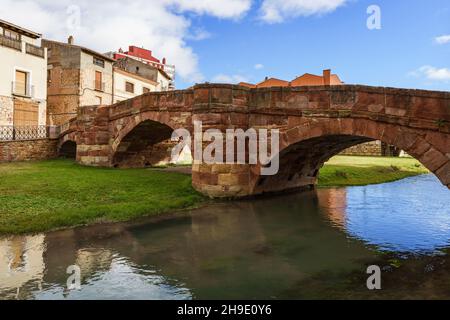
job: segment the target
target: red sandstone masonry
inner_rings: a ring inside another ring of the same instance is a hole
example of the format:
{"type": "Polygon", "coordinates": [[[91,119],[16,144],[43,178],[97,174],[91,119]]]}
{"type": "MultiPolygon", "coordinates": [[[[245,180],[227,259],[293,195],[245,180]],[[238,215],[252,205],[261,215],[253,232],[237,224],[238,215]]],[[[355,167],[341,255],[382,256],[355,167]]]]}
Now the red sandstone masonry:
{"type": "Polygon", "coordinates": [[[43,140],[17,141],[0,142],[0,162],[32,161],[52,159],[57,157],[57,150],[58,140],[41,139],[43,140]]]}
{"type": "Polygon", "coordinates": [[[332,86],[272,88],[252,89],[231,85],[203,84],[189,90],[148,94],[107,107],[87,107],[82,109],[69,137],[61,138],[75,140],[78,144],[78,161],[86,165],[113,166],[117,150],[126,150],[134,162],[145,163],[147,157],[151,157],[151,148],[143,142],[143,137],[156,135],[149,125],[143,132],[146,123],[160,123],[173,129],[186,128],[192,132],[193,121],[203,121],[204,130],[211,128],[222,130],[229,128],[256,128],[279,129],[281,134],[281,162],[283,167],[276,177],[259,177],[260,167],[247,165],[236,170],[237,166],[224,167],[220,164],[193,166],[193,185],[200,191],[213,197],[237,197],[272,191],[281,191],[288,188],[311,187],[316,183],[318,171],[326,160],[349,147],[372,140],[380,140],[404,150],[418,159],[439,177],[445,185],[449,186],[450,150],[450,93],[348,85],[332,86]],[[130,139],[131,135],[136,135],[137,139],[130,139]]]}

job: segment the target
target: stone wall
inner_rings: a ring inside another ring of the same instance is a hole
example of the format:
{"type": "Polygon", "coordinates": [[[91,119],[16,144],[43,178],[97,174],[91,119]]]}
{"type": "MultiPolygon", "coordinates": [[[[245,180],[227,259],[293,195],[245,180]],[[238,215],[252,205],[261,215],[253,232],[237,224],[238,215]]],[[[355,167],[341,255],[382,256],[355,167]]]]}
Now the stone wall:
{"type": "Polygon", "coordinates": [[[9,126],[13,125],[13,101],[11,97],[0,96],[0,126],[9,126]]]}
{"type": "Polygon", "coordinates": [[[43,139],[41,140],[17,141],[0,141],[0,162],[27,161],[43,160],[55,158],[57,157],[57,150],[58,140],[43,139]]]}
{"type": "Polygon", "coordinates": [[[354,146],[347,149],[340,154],[342,155],[363,156],[382,156],[383,154],[383,150],[381,141],[372,141],[374,142],[370,142],[354,146]]]}

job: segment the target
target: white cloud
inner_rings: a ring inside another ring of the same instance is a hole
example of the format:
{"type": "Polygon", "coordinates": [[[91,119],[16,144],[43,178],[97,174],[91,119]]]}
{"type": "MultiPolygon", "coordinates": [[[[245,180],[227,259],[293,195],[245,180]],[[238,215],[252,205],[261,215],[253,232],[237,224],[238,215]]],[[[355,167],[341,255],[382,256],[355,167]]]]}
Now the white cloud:
{"type": "Polygon", "coordinates": [[[259,70],[263,69],[264,67],[264,65],[262,64],[256,64],[254,67],[254,69],[259,70]]]}
{"type": "Polygon", "coordinates": [[[445,44],[450,43],[450,35],[442,35],[444,36],[440,36],[435,38],[435,42],[438,44],[445,44]]]}
{"type": "Polygon", "coordinates": [[[110,0],[80,0],[76,1],[70,0],[1,0],[0,17],[4,19],[44,34],[45,38],[61,41],[66,41],[68,35],[74,35],[76,44],[83,45],[101,52],[116,50],[121,47],[126,49],[128,45],[135,45],[145,47],[153,50],[155,55],[161,58],[166,57],[169,63],[177,65],[177,74],[187,82],[202,82],[203,77],[199,70],[199,64],[197,55],[186,43],[190,36],[199,39],[209,36],[206,30],[200,33],[192,29],[188,13],[199,15],[208,15],[223,19],[239,19],[251,8],[251,0],[216,0],[212,1],[194,0],[136,0],[132,1],[110,0]],[[80,25],[76,28],[69,28],[68,23],[72,17],[73,10],[69,13],[67,8],[78,6],[81,13],[80,25]]]}
{"type": "Polygon", "coordinates": [[[280,23],[287,19],[302,16],[318,15],[328,13],[333,11],[347,3],[349,0],[264,0],[260,10],[261,20],[268,23],[280,23]]]}
{"type": "Polygon", "coordinates": [[[232,19],[237,19],[243,16],[251,7],[252,0],[165,0],[163,1],[172,5],[181,11],[190,11],[194,12],[198,14],[205,14],[210,15],[221,18],[232,19]]]}
{"type": "Polygon", "coordinates": [[[196,28],[189,34],[185,37],[189,40],[195,41],[199,41],[211,38],[212,36],[212,34],[206,30],[202,28],[196,28]]]}
{"type": "Polygon", "coordinates": [[[448,68],[438,68],[431,66],[427,65],[422,67],[415,71],[409,74],[413,76],[424,77],[428,80],[442,82],[446,82],[450,81],[450,69],[448,68]]]}
{"type": "Polygon", "coordinates": [[[238,74],[232,75],[223,74],[219,74],[214,77],[213,76],[212,82],[217,83],[227,83],[236,84],[242,82],[248,82],[248,78],[244,76],[238,74]]]}

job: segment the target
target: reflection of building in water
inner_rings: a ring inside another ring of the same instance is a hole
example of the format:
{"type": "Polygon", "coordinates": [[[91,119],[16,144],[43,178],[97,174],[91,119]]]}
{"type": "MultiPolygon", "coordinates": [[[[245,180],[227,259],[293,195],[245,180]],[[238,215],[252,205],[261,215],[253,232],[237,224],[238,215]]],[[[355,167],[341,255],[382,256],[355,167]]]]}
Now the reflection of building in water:
{"type": "MultiPolygon", "coordinates": [[[[109,270],[113,259],[113,254],[110,250],[102,248],[92,248],[89,241],[84,239],[91,239],[96,236],[101,238],[103,233],[96,228],[86,228],[86,232],[84,229],[70,229],[61,231],[47,235],[47,247],[45,261],[47,269],[52,271],[46,274],[44,279],[46,283],[57,283],[64,286],[69,276],[66,271],[68,266],[75,265],[80,266],[81,272],[82,281],[89,279],[95,272],[109,270]]],[[[108,226],[107,229],[113,234],[121,227],[108,226]]]]}
{"type": "Polygon", "coordinates": [[[37,236],[19,236],[0,240],[0,288],[12,290],[18,290],[30,281],[36,281],[38,286],[41,283],[44,275],[45,267],[44,259],[45,245],[45,235],[39,235],[37,236]]]}
{"type": "Polygon", "coordinates": [[[347,222],[347,215],[346,211],[347,205],[347,190],[344,188],[337,189],[333,189],[321,190],[318,193],[319,203],[320,207],[325,208],[325,212],[330,220],[333,224],[341,229],[345,230],[347,222]]]}
{"type": "Polygon", "coordinates": [[[111,251],[104,249],[81,249],[77,251],[77,255],[75,264],[80,267],[81,271],[82,278],[89,277],[96,272],[100,270],[109,270],[111,266],[113,258],[113,255],[111,251]]]}

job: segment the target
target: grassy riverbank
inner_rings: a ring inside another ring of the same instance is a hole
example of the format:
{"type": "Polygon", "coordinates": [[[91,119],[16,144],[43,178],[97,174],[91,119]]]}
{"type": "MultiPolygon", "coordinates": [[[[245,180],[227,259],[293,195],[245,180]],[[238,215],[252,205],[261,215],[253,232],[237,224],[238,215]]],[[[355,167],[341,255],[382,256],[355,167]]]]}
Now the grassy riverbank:
{"type": "MultiPolygon", "coordinates": [[[[38,232],[67,227],[104,222],[124,221],[146,216],[153,216],[199,205],[205,200],[191,186],[191,177],[185,174],[145,169],[136,169],[124,170],[82,167],[69,160],[54,160],[41,162],[0,164],[0,234],[10,234],[38,232]]],[[[320,186],[340,186],[372,184],[392,181],[427,172],[418,162],[412,159],[357,157],[336,157],[321,170],[320,186]]]]}
{"type": "Polygon", "coordinates": [[[427,173],[430,172],[416,160],[412,158],[365,157],[347,156],[338,156],[331,159],[322,169],[320,173],[319,183],[319,187],[343,186],[352,186],[376,184],[395,181],[409,177],[427,173]]]}
{"type": "Polygon", "coordinates": [[[0,164],[0,234],[44,231],[59,228],[103,222],[125,221],[145,216],[153,216],[164,213],[195,206],[204,199],[191,186],[191,176],[175,173],[161,172],[143,169],[120,170],[84,167],[80,166],[69,160],[55,160],[31,163],[0,164]]]}

